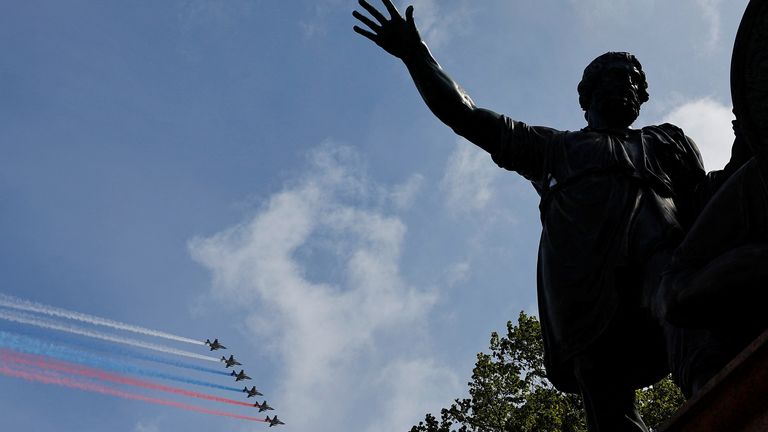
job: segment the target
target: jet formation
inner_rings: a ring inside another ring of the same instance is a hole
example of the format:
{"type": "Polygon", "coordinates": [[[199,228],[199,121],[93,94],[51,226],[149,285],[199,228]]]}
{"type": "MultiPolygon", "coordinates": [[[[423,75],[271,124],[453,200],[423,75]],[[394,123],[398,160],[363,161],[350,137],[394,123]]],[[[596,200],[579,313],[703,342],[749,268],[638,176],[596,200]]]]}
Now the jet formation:
{"type": "MultiPolygon", "coordinates": [[[[224,363],[226,369],[243,364],[235,359],[234,355],[230,355],[228,358],[222,355],[220,361],[224,363]]],[[[229,375],[235,378],[236,382],[243,380],[251,380],[252,378],[245,373],[244,369],[241,369],[240,372],[231,371],[229,375]]],[[[241,391],[246,394],[246,398],[264,395],[253,385],[249,390],[246,385],[241,391]]],[[[211,351],[222,349],[226,349],[226,347],[219,342],[217,338],[211,342],[210,339],[206,339],[204,343],[209,346],[211,351]]],[[[255,402],[253,406],[261,412],[275,409],[269,405],[265,399],[262,403],[255,402]]],[[[272,417],[266,416],[265,422],[269,423],[269,427],[286,424],[276,416],[272,417]]]]}
{"type": "Polygon", "coordinates": [[[263,395],[262,393],[257,390],[255,386],[251,386],[253,387],[250,390],[246,387],[244,387],[242,391],[246,393],[247,393],[247,398],[253,397],[255,396],[259,396],[263,395]]]}
{"type": "Polygon", "coordinates": [[[274,416],[271,420],[268,415],[265,420],[270,423],[269,426],[270,427],[278,425],[284,425],[285,423],[280,420],[279,420],[277,416],[274,416]]]}
{"type": "Polygon", "coordinates": [[[217,338],[212,342],[208,339],[206,339],[205,344],[209,346],[210,347],[210,351],[212,351],[220,349],[226,349],[226,347],[220,344],[217,338]]]}
{"type": "Polygon", "coordinates": [[[236,365],[243,365],[235,359],[233,355],[230,355],[229,359],[224,356],[221,357],[221,361],[226,363],[225,364],[226,369],[227,368],[232,367],[236,365]]]}
{"type": "Polygon", "coordinates": [[[234,369],[230,374],[230,376],[234,376],[236,382],[238,381],[245,380],[249,380],[252,378],[245,374],[244,370],[240,369],[242,370],[238,373],[235,373],[234,369]]]}
{"type": "Polygon", "coordinates": [[[274,410],[274,408],[273,408],[268,405],[266,400],[264,400],[264,402],[260,404],[257,401],[254,405],[255,408],[256,406],[259,410],[259,412],[261,412],[269,410],[274,410]]]}

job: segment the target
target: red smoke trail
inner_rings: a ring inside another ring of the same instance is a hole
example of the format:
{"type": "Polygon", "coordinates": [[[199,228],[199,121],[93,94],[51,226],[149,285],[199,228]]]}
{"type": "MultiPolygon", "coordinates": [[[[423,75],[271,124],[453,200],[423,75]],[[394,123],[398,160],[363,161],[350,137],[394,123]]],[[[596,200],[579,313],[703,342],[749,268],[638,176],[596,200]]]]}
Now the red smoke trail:
{"type": "Polygon", "coordinates": [[[30,381],[63,386],[97,393],[110,395],[126,399],[142,401],[155,404],[174,407],[186,410],[219,416],[259,422],[266,422],[265,419],[241,415],[199,407],[169,400],[160,399],[122,391],[92,383],[80,381],[66,377],[49,375],[38,372],[18,369],[13,368],[8,365],[0,365],[0,373],[10,376],[21,378],[30,381]]]}
{"type": "Polygon", "coordinates": [[[43,357],[27,354],[18,353],[3,349],[0,349],[0,357],[5,363],[9,362],[33,366],[40,369],[51,370],[84,376],[112,382],[176,394],[196,398],[243,406],[254,407],[253,403],[249,403],[168,386],[106,372],[100,370],[72,364],[60,361],[47,360],[43,357]]]}

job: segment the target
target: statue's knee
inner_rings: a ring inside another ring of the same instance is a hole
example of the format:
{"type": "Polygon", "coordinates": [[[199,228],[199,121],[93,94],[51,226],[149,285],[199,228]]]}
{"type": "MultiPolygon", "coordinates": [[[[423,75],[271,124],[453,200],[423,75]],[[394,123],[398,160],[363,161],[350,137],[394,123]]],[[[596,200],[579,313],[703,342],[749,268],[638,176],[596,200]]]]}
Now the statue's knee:
{"type": "Polygon", "coordinates": [[[667,272],[662,276],[654,303],[654,308],[653,312],[656,318],[662,323],[668,323],[674,326],[681,326],[684,315],[683,309],[679,299],[679,294],[687,285],[687,281],[690,279],[684,271],[671,271],[667,272]]]}

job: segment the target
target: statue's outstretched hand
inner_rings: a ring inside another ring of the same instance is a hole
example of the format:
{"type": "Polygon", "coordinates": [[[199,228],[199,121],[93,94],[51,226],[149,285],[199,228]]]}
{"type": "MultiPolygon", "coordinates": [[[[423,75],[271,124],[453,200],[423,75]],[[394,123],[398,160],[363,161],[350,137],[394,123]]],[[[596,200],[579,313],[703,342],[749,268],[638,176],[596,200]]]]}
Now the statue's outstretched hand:
{"type": "Polygon", "coordinates": [[[359,0],[359,3],[378,23],[355,10],[352,15],[370,29],[369,31],[354,25],[353,30],[371,40],[392,55],[402,59],[412,52],[419,46],[421,39],[413,19],[413,6],[407,7],[405,19],[390,0],[382,0],[390,16],[389,20],[380,12],[365,0],[359,0]]]}

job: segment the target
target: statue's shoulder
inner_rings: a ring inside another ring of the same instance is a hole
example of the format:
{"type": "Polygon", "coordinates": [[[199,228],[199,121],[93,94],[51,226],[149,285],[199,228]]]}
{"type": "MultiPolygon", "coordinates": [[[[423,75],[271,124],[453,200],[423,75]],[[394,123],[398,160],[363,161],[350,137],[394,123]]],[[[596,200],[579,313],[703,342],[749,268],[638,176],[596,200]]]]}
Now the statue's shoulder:
{"type": "Polygon", "coordinates": [[[642,128],[642,132],[647,142],[649,137],[655,146],[670,147],[682,152],[698,151],[693,141],[688,138],[680,127],[669,123],[662,123],[664,124],[647,126],[642,128]]]}
{"type": "Polygon", "coordinates": [[[668,123],[664,123],[659,125],[645,126],[642,130],[647,143],[650,141],[652,147],[657,155],[662,156],[666,156],[679,161],[685,161],[693,166],[703,166],[701,160],[701,154],[695,142],[685,135],[684,131],[678,126],[668,123]]]}
{"type": "Polygon", "coordinates": [[[642,130],[644,134],[649,134],[659,136],[673,142],[682,141],[687,141],[684,133],[682,129],[674,124],[668,123],[664,123],[659,125],[652,125],[643,127],[642,130]]]}

